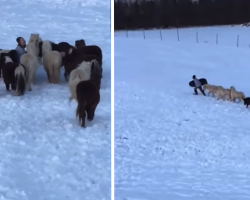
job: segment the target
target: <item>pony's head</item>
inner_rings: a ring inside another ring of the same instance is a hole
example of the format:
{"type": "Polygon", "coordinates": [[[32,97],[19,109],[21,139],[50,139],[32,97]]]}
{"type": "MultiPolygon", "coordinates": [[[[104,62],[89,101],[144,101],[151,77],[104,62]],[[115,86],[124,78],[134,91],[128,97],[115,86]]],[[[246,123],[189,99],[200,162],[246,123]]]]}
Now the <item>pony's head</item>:
{"type": "Polygon", "coordinates": [[[81,39],[80,40],[76,40],[75,43],[75,47],[77,48],[81,48],[86,46],[85,40],[81,39]]]}
{"type": "Polygon", "coordinates": [[[37,48],[41,39],[39,36],[39,34],[31,34],[28,42],[29,46],[32,45],[36,46],[37,48]]]}
{"type": "Polygon", "coordinates": [[[231,86],[230,89],[232,91],[236,91],[235,87],[233,86],[231,86]]]}

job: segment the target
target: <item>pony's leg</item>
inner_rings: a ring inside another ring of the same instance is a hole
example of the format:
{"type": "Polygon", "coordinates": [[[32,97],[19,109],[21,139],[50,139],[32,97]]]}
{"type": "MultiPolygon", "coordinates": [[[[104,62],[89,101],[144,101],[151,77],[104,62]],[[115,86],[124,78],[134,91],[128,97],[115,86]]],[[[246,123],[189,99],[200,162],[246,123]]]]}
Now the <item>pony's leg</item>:
{"type": "Polygon", "coordinates": [[[52,84],[53,84],[54,80],[54,76],[52,67],[50,65],[48,68],[49,75],[50,79],[49,77],[49,83],[52,84]]]}
{"type": "Polygon", "coordinates": [[[48,69],[45,68],[45,71],[47,75],[48,81],[50,84],[50,75],[48,69]]]}
{"type": "Polygon", "coordinates": [[[9,83],[5,82],[6,87],[6,91],[10,91],[9,87],[10,87],[9,83]]]}
{"type": "Polygon", "coordinates": [[[78,102],[77,108],[76,112],[79,118],[79,122],[81,125],[81,126],[85,128],[85,124],[86,112],[86,106],[85,102],[78,102]]]}
{"type": "Polygon", "coordinates": [[[50,79],[50,75],[49,72],[47,72],[48,82],[51,83],[50,79]]]}
{"type": "Polygon", "coordinates": [[[88,105],[86,109],[87,115],[87,117],[88,121],[92,121],[94,118],[95,112],[96,106],[97,108],[97,103],[96,103],[90,107],[88,105]]]}
{"type": "Polygon", "coordinates": [[[36,74],[34,73],[33,73],[32,78],[32,82],[35,86],[35,78],[36,74]]]}
{"type": "Polygon", "coordinates": [[[16,90],[16,86],[15,83],[12,83],[11,85],[11,89],[14,90],[16,90]]]}
{"type": "Polygon", "coordinates": [[[68,76],[66,72],[64,72],[65,81],[68,82],[68,77],[67,79],[68,76]]]}
{"type": "MultiPolygon", "coordinates": [[[[84,107],[80,109],[79,112],[79,122],[81,125],[81,126],[85,128],[86,127],[85,124],[85,120],[86,116],[85,107],[84,107]]],[[[79,102],[78,105],[79,107],[79,102]]]]}
{"type": "Polygon", "coordinates": [[[31,83],[29,82],[27,82],[26,89],[28,91],[32,91],[31,87],[31,83]]]}
{"type": "Polygon", "coordinates": [[[26,89],[28,91],[32,91],[31,85],[32,79],[32,75],[29,74],[29,76],[27,80],[26,89]]]}
{"type": "Polygon", "coordinates": [[[53,78],[51,74],[49,76],[49,83],[52,84],[53,82],[53,78]]]}
{"type": "Polygon", "coordinates": [[[55,80],[55,84],[58,84],[60,80],[60,69],[61,68],[57,69],[54,70],[55,74],[54,76],[55,80]]]}
{"type": "Polygon", "coordinates": [[[85,124],[86,112],[84,111],[80,114],[81,118],[81,126],[85,128],[86,127],[85,124]]]}

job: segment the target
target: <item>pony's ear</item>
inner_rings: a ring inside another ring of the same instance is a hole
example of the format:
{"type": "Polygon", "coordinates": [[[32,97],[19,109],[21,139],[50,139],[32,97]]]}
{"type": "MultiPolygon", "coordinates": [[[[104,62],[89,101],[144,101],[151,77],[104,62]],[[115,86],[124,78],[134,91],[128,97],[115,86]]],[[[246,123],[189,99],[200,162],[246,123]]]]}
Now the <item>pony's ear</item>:
{"type": "Polygon", "coordinates": [[[65,57],[65,52],[60,52],[61,56],[64,57],[65,57]]]}
{"type": "Polygon", "coordinates": [[[71,53],[72,53],[73,49],[74,48],[70,48],[68,51],[69,56],[71,53]]]}
{"type": "Polygon", "coordinates": [[[84,40],[82,39],[79,41],[84,42],[84,40]]]}

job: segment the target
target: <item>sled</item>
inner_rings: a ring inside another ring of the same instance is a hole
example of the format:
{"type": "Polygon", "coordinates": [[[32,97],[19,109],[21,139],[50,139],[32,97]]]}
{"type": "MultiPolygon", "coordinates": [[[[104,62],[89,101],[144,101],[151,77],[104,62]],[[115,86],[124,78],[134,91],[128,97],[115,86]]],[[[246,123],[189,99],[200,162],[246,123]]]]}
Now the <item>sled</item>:
{"type": "MultiPolygon", "coordinates": [[[[206,79],[205,78],[202,78],[198,80],[200,81],[202,86],[208,83],[206,79]]],[[[189,86],[191,87],[195,87],[195,84],[193,80],[189,82],[189,86]]]]}

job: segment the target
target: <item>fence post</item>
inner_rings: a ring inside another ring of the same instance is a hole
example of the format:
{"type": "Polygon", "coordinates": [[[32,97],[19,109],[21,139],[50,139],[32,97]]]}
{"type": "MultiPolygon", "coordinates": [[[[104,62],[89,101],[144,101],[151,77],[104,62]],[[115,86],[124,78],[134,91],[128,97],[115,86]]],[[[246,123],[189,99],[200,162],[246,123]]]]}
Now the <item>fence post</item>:
{"type": "Polygon", "coordinates": [[[177,26],[177,38],[179,42],[179,31],[177,26]]]}
{"type": "Polygon", "coordinates": [[[237,48],[239,44],[239,34],[237,37],[237,48]]]}
{"type": "Polygon", "coordinates": [[[143,35],[145,40],[145,30],[143,30],[143,35]]]}
{"type": "Polygon", "coordinates": [[[176,20],[176,24],[177,32],[177,36],[178,42],[180,40],[179,35],[179,28],[178,30],[179,24],[179,18],[177,16],[176,20]]]}
{"type": "Polygon", "coordinates": [[[161,27],[160,29],[160,37],[162,41],[162,36],[161,27]]]}
{"type": "Polygon", "coordinates": [[[196,42],[199,43],[198,36],[198,32],[196,32],[196,42]]]}

